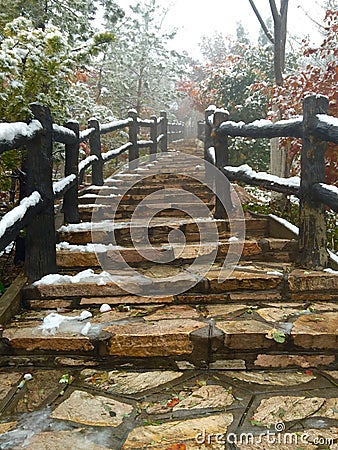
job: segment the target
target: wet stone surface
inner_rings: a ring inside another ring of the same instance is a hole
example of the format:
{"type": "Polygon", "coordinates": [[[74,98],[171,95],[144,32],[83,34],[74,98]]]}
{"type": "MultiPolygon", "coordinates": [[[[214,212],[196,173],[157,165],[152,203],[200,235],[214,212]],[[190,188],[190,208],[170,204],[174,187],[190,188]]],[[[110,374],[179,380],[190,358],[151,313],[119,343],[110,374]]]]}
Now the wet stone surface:
{"type": "MultiPolygon", "coordinates": [[[[316,450],[323,449],[336,450],[338,407],[338,390],[335,381],[336,371],[321,372],[308,370],[268,371],[168,371],[164,370],[134,371],[107,370],[99,368],[75,369],[65,371],[31,369],[30,376],[19,389],[9,389],[10,398],[1,410],[0,449],[74,449],[155,450],[246,449],[316,450]],[[294,439],[308,439],[299,445],[294,442],[283,441],[283,432],[274,436],[276,426],[285,433],[290,431],[294,439]],[[326,447],[318,445],[319,439],[326,439],[326,447]],[[236,441],[238,446],[228,446],[236,441]]],[[[8,380],[9,387],[23,379],[14,371],[2,371],[2,380],[8,380]]]]}

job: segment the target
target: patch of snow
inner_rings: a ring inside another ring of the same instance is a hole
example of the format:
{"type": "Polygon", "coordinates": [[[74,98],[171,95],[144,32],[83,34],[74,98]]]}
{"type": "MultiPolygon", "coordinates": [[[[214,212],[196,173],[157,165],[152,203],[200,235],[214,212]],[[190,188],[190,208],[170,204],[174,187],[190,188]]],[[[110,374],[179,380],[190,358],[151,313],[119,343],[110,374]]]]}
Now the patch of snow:
{"type": "Polygon", "coordinates": [[[233,236],[229,238],[228,241],[229,242],[237,242],[240,240],[235,236],[233,236]]]}
{"type": "Polygon", "coordinates": [[[95,128],[90,128],[86,129],[82,131],[80,131],[79,136],[80,140],[82,141],[88,138],[95,130],[95,128]]]}
{"type": "Polygon", "coordinates": [[[33,283],[34,286],[48,285],[69,284],[75,284],[84,283],[100,285],[104,285],[112,281],[112,277],[109,273],[104,271],[96,275],[93,269],[87,269],[80,272],[73,276],[68,275],[54,274],[50,274],[43,277],[39,280],[33,283]]]}
{"type": "Polygon", "coordinates": [[[36,190],[30,196],[23,198],[18,206],[14,208],[6,214],[3,217],[0,222],[0,237],[4,235],[7,230],[17,222],[23,219],[29,208],[36,206],[42,199],[40,195],[36,190]]]}
{"type": "Polygon", "coordinates": [[[338,265],[338,254],[335,253],[330,250],[328,250],[329,255],[330,257],[335,263],[336,264],[338,265]]]}
{"type": "Polygon", "coordinates": [[[326,268],[325,270],[324,268],[324,272],[330,273],[331,274],[338,275],[338,271],[336,270],[334,270],[330,268],[326,268]]]}
{"type": "Polygon", "coordinates": [[[91,323],[89,322],[85,325],[84,325],[80,332],[81,334],[85,336],[88,335],[89,332],[91,328],[91,323]]]}
{"type": "MultiPolygon", "coordinates": [[[[54,312],[47,315],[43,320],[43,324],[38,328],[41,329],[43,334],[48,335],[52,335],[56,333],[60,328],[60,331],[70,331],[68,327],[62,326],[68,322],[82,322],[88,319],[93,316],[90,312],[85,310],[81,312],[81,314],[77,316],[65,316],[54,312]]],[[[83,329],[83,325],[81,323],[81,329],[83,329]]],[[[71,331],[75,330],[71,326],[71,331]]]]}
{"type": "Polygon", "coordinates": [[[279,276],[283,276],[283,273],[278,271],[269,271],[268,270],[267,275],[279,276]]]}
{"type": "Polygon", "coordinates": [[[216,163],[215,148],[212,146],[207,149],[207,153],[210,158],[211,162],[215,165],[216,163]]]}
{"type": "Polygon", "coordinates": [[[332,126],[338,127],[338,118],[324,114],[318,114],[317,117],[320,121],[324,122],[329,125],[332,126]]]}
{"type": "Polygon", "coordinates": [[[116,149],[113,149],[102,154],[102,158],[104,161],[108,160],[114,156],[116,155],[117,156],[119,155],[130,148],[132,145],[132,143],[128,142],[127,143],[123,145],[116,149]]]}
{"type": "Polygon", "coordinates": [[[110,305],[106,304],[102,304],[99,310],[102,313],[106,312],[111,311],[111,309],[110,305]]]}

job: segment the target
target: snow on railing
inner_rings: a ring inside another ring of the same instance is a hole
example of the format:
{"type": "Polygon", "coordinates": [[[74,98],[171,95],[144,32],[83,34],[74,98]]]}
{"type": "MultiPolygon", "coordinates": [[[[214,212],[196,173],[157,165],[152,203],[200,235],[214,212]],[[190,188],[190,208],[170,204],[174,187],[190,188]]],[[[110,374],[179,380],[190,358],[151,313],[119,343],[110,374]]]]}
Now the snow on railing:
{"type": "Polygon", "coordinates": [[[0,123],[0,154],[6,151],[11,150],[24,145],[29,140],[33,139],[37,134],[41,132],[43,128],[41,124],[38,120],[33,120],[28,124],[23,122],[9,123],[0,123]]]}
{"type": "Polygon", "coordinates": [[[139,156],[139,148],[150,147],[150,157],[154,158],[159,142],[162,152],[167,151],[168,123],[166,113],[162,112],[159,121],[155,116],[148,120],[139,118],[136,111],[131,110],[127,119],[112,121],[102,125],[94,118],[89,120],[87,129],[80,131],[78,122],[73,120],[67,122],[64,127],[53,123],[50,111],[47,107],[35,103],[30,106],[35,118],[27,124],[22,122],[0,124],[0,153],[20,147],[26,147],[30,170],[28,177],[33,180],[36,191],[21,201],[20,205],[8,213],[0,223],[0,251],[16,238],[22,228],[29,223],[32,225],[27,228],[27,243],[26,253],[28,264],[27,275],[32,280],[39,278],[44,274],[51,271],[56,267],[55,254],[55,224],[53,199],[63,198],[64,221],[71,223],[79,223],[78,196],[78,187],[87,168],[92,166],[92,184],[103,185],[103,164],[129,150],[129,163],[133,162],[136,167],[139,156]],[[101,135],[116,131],[128,127],[129,129],[129,141],[115,149],[102,154],[101,135]],[[65,143],[65,177],[52,184],[53,148],[53,142],[65,143]],[[91,155],[79,163],[79,144],[84,141],[88,141],[91,155]],[[140,126],[150,127],[150,140],[138,140],[140,126]],[[44,229],[38,231],[39,213],[43,210],[45,214],[40,218],[44,229]],[[33,146],[31,142],[39,134],[39,138],[34,144],[34,149],[38,146],[37,151],[32,151],[33,146]],[[42,264],[33,264],[40,258],[42,264]],[[38,192],[44,193],[43,199],[38,192]]]}
{"type": "Polygon", "coordinates": [[[117,157],[121,154],[127,151],[132,145],[132,143],[128,142],[125,144],[124,144],[116,149],[113,149],[102,154],[102,160],[106,162],[117,157]]]}
{"type": "Polygon", "coordinates": [[[319,95],[310,95],[303,100],[303,116],[296,117],[288,120],[282,120],[275,123],[265,120],[260,120],[249,123],[228,121],[228,113],[217,110],[213,105],[205,111],[205,135],[204,142],[206,159],[210,159],[210,148],[214,148],[215,154],[215,165],[232,181],[240,181],[262,187],[273,191],[295,195],[300,198],[300,214],[299,264],[303,267],[315,269],[325,267],[328,263],[328,253],[321,250],[326,240],[325,221],[323,204],[329,206],[333,211],[338,212],[338,187],[325,185],[325,161],[326,141],[338,143],[338,119],[322,113],[328,111],[329,102],[326,97],[319,95]],[[229,158],[227,136],[237,136],[255,138],[293,137],[303,139],[301,154],[301,178],[284,178],[276,177],[266,173],[257,173],[248,166],[233,167],[226,165],[229,158]]]}
{"type": "Polygon", "coordinates": [[[300,177],[297,176],[288,178],[284,178],[272,175],[265,172],[256,172],[248,165],[245,164],[237,167],[225,166],[222,171],[225,175],[232,181],[236,180],[245,182],[249,184],[256,185],[273,190],[278,192],[287,193],[291,195],[299,196],[300,181],[300,177]]]}

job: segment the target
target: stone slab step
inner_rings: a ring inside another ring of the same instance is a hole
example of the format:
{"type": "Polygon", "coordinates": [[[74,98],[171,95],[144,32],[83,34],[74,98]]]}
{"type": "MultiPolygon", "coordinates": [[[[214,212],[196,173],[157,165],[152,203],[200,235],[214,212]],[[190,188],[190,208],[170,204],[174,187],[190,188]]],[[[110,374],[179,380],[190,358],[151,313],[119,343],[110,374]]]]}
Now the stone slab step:
{"type": "MultiPolygon", "coordinates": [[[[200,236],[200,232],[204,233],[214,226],[216,227],[219,239],[229,238],[231,236],[230,231],[238,229],[242,227],[242,221],[232,220],[230,229],[229,220],[221,220],[189,219],[169,220],[165,218],[156,218],[150,222],[147,226],[146,232],[151,243],[164,243],[168,242],[168,234],[174,230],[178,230],[185,234],[186,241],[191,242],[199,242],[200,236]]],[[[85,223],[63,226],[59,229],[58,234],[59,241],[65,241],[71,244],[84,244],[92,242],[92,235],[91,231],[93,226],[95,233],[95,239],[97,242],[112,243],[119,245],[131,245],[130,228],[130,223],[126,221],[112,223],[108,221],[101,223],[93,224],[89,222],[85,223]]],[[[268,225],[267,219],[260,219],[246,218],[245,223],[246,234],[248,238],[255,237],[264,237],[267,235],[268,225]]],[[[133,236],[144,235],[145,231],[142,224],[132,223],[133,236]]]]}
{"type": "MultiPolygon", "coordinates": [[[[109,196],[93,194],[86,194],[79,196],[79,205],[94,204],[103,204],[112,205],[119,204],[123,205],[128,204],[128,205],[137,204],[143,200],[143,199],[148,196],[140,194],[115,194],[113,197],[109,196]]],[[[155,191],[151,196],[147,198],[147,203],[154,204],[158,203],[173,202],[173,194],[167,192],[162,189],[157,192],[155,191]]],[[[175,197],[175,203],[181,202],[186,203],[191,200],[191,195],[184,193],[176,193],[174,199],[175,197]]],[[[213,194],[207,193],[199,193],[197,197],[205,203],[213,202],[213,194]]]]}
{"type": "Polygon", "coordinates": [[[69,320],[70,317],[78,316],[79,311],[65,312],[58,317],[69,318],[55,328],[48,328],[43,320],[52,311],[46,311],[25,313],[18,319],[7,326],[2,335],[2,353],[17,355],[58,353],[64,355],[83,355],[115,361],[121,359],[132,362],[138,358],[142,359],[144,365],[159,358],[169,358],[166,364],[174,366],[183,361],[190,363],[192,367],[207,367],[211,364],[218,367],[226,361],[241,361],[242,368],[261,364],[264,358],[271,363],[266,355],[274,356],[295,355],[303,356],[308,352],[317,357],[325,356],[329,357],[330,364],[334,364],[338,338],[337,322],[338,314],[338,305],[319,306],[301,303],[284,306],[272,303],[249,305],[243,304],[232,305],[216,304],[203,307],[184,305],[159,305],[135,306],[131,308],[120,306],[102,314],[96,309],[92,309],[93,316],[85,321],[69,320]],[[87,330],[85,335],[83,329],[86,325],[87,330]]]}
{"type": "MultiPolygon", "coordinates": [[[[286,282],[282,273],[273,271],[250,268],[246,269],[241,267],[235,270],[229,276],[229,268],[213,267],[200,281],[197,275],[188,271],[190,265],[185,266],[177,267],[170,265],[155,265],[144,269],[131,276],[124,275],[118,270],[109,274],[105,272],[97,273],[90,271],[83,271],[74,275],[48,275],[41,280],[23,289],[23,298],[26,299],[74,297],[113,296],[125,295],[132,292],[138,295],[158,296],[162,297],[167,295],[172,290],[178,293],[184,293],[187,286],[194,286],[189,288],[189,292],[208,294],[226,293],[232,291],[281,289],[286,282]]],[[[205,267],[198,268],[202,271],[205,267]]]]}
{"type": "Polygon", "coordinates": [[[213,261],[214,257],[223,259],[232,255],[235,257],[239,254],[241,259],[248,258],[257,257],[262,254],[262,250],[256,241],[245,241],[237,244],[226,242],[197,244],[179,245],[162,245],[151,248],[147,246],[139,246],[138,248],[105,246],[102,245],[72,246],[65,243],[60,244],[57,251],[57,267],[98,267],[102,265],[108,268],[112,261],[116,261],[118,257],[122,257],[125,262],[135,264],[147,262],[155,260],[160,264],[169,260],[173,262],[182,262],[185,260],[194,260],[199,257],[206,257],[208,254],[213,261]],[[99,254],[99,261],[96,255],[99,254]]]}

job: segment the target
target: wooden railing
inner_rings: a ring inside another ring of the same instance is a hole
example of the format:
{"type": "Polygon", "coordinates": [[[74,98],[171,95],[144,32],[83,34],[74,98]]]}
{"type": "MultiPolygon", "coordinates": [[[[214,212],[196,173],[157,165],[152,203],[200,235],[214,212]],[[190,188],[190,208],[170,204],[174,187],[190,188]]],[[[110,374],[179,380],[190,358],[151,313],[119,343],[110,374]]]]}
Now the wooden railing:
{"type": "MultiPolygon", "coordinates": [[[[325,206],[331,208],[334,212],[338,213],[338,187],[325,184],[325,154],[328,140],[338,144],[338,119],[327,115],[328,111],[328,98],[318,95],[312,95],[305,98],[303,102],[303,116],[290,120],[284,120],[274,123],[265,120],[257,121],[248,124],[229,121],[229,113],[213,106],[208,108],[205,113],[204,147],[205,151],[204,155],[206,160],[216,166],[231,181],[238,181],[257,186],[274,191],[296,196],[300,199],[299,218],[299,266],[310,269],[320,269],[328,266],[328,259],[325,214],[325,206]],[[301,165],[301,172],[300,177],[285,178],[276,177],[265,173],[256,173],[249,166],[229,167],[228,136],[235,137],[265,138],[284,137],[302,138],[301,165]]],[[[219,218],[226,217],[226,212],[220,201],[216,197],[216,209],[215,216],[219,218]]],[[[230,203],[230,185],[218,185],[216,179],[216,192],[226,191],[230,203]]],[[[199,138],[204,133],[199,125],[199,138]]]]}
{"type": "Polygon", "coordinates": [[[78,121],[70,121],[62,126],[53,123],[49,109],[36,103],[30,105],[35,118],[28,123],[0,123],[0,154],[10,150],[25,147],[27,152],[27,188],[26,197],[22,199],[19,205],[3,216],[0,222],[0,252],[17,237],[22,229],[26,228],[25,259],[25,271],[30,281],[34,281],[47,274],[56,272],[56,236],[54,206],[55,200],[63,198],[64,222],[77,224],[80,220],[78,206],[78,189],[87,168],[92,167],[92,183],[99,186],[103,185],[103,170],[104,164],[127,152],[130,168],[137,167],[140,149],[149,148],[150,160],[155,159],[157,151],[166,152],[168,148],[168,122],[166,113],[162,112],[159,118],[153,116],[148,120],[139,119],[135,110],[130,110],[126,119],[101,124],[95,119],[89,119],[87,129],[80,131],[78,121]],[[52,179],[53,157],[53,145],[56,141],[65,145],[65,169],[64,178],[53,183],[52,179]],[[101,136],[125,128],[129,131],[129,141],[118,147],[102,153],[101,136]],[[90,156],[79,162],[79,145],[85,141],[89,142],[90,156]],[[138,140],[139,128],[149,128],[150,140],[138,140]]]}

